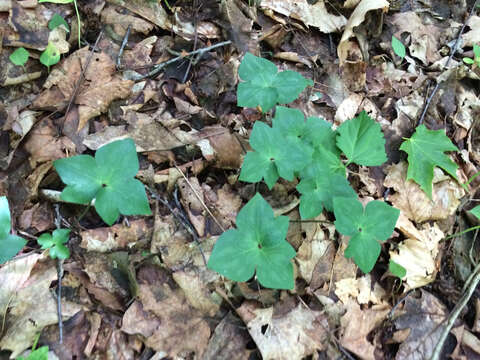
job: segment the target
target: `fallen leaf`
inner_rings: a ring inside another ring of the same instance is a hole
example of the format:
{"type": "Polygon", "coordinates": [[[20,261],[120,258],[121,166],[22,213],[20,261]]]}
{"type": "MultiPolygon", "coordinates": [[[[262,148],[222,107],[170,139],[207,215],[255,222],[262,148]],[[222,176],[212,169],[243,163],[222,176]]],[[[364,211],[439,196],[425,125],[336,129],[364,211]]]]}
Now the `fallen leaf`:
{"type": "Polygon", "coordinates": [[[237,312],[245,323],[250,334],[257,345],[264,360],[293,360],[300,359],[313,354],[326,348],[328,325],[326,318],[322,312],[309,309],[300,303],[287,313],[276,316],[274,307],[264,308],[260,307],[256,302],[245,301],[237,312]]]}
{"type": "Polygon", "coordinates": [[[371,303],[375,305],[382,304],[386,304],[386,293],[385,291],[378,282],[373,282],[369,273],[359,278],[345,278],[336,282],[335,285],[335,293],[344,304],[348,304],[349,298],[352,298],[357,300],[359,304],[367,304],[371,303]]]}
{"type": "Polygon", "coordinates": [[[421,190],[420,186],[411,180],[406,181],[407,167],[407,163],[403,161],[392,165],[386,168],[387,175],[383,186],[393,188],[396,192],[388,197],[395,207],[401,210],[407,218],[419,223],[431,220],[442,220],[447,218],[456,211],[461,199],[465,193],[464,189],[454,180],[450,177],[445,175],[438,167],[434,169],[432,200],[429,199],[425,192],[421,190]]]}

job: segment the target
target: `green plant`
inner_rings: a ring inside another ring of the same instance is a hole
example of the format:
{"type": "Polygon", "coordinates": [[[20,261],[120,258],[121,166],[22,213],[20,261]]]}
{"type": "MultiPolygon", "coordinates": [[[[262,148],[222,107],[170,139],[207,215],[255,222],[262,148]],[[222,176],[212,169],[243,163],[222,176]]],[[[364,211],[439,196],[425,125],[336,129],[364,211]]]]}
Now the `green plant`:
{"type": "Polygon", "coordinates": [[[230,229],[223,233],[217,241],[208,262],[208,267],[235,281],[246,281],[252,277],[255,272],[259,283],[266,287],[282,289],[293,289],[293,268],[291,260],[296,254],[292,246],[285,240],[289,223],[288,217],[284,216],[275,217],[272,209],[268,203],[257,193],[241,210],[238,214],[236,220],[237,229],[230,229]]]}
{"type": "Polygon", "coordinates": [[[29,53],[25,48],[21,47],[15,50],[9,57],[10,61],[15,65],[20,66],[24,66],[28,59],[30,54],[29,53]]]}
{"type": "Polygon", "coordinates": [[[70,231],[69,229],[58,229],[54,230],[52,234],[46,233],[41,235],[37,240],[42,249],[49,249],[49,254],[52,259],[56,259],[57,258],[62,259],[66,259],[70,257],[70,252],[68,248],[63,244],[67,243],[69,237],[70,231]]]}
{"type": "Polygon", "coordinates": [[[32,350],[26,358],[22,356],[18,357],[17,360],[48,360],[48,355],[49,347],[47,346],[43,346],[37,349],[36,348],[40,336],[40,332],[36,337],[32,346],[32,350]]]}
{"type": "MultiPolygon", "coordinates": [[[[290,181],[299,178],[297,189],[301,194],[299,211],[302,219],[309,219],[317,216],[325,209],[334,213],[336,230],[351,238],[344,255],[352,258],[363,272],[371,271],[380,254],[380,243],[386,240],[392,233],[399,215],[398,210],[381,201],[371,201],[364,210],[346,176],[346,166],[354,164],[377,167],[386,161],[385,142],[380,125],[363,112],[356,117],[343,123],[335,132],[325,120],[314,117],[305,118],[300,110],[277,106],[271,126],[259,121],[255,123],[250,136],[250,144],[253,150],[246,154],[238,180],[249,182],[257,182],[264,179],[270,190],[280,177],[290,181]],[[347,158],[342,162],[342,152],[347,158]]],[[[237,218],[238,229],[225,232],[215,244],[208,266],[232,280],[245,281],[252,276],[255,268],[260,283],[266,287],[293,288],[293,272],[288,272],[289,279],[277,282],[267,281],[265,277],[275,277],[279,272],[276,267],[267,273],[263,264],[276,261],[275,256],[281,256],[285,265],[295,254],[282,245],[278,251],[261,251],[261,261],[258,253],[264,246],[258,246],[259,240],[268,235],[270,244],[285,244],[285,235],[289,219],[282,220],[285,231],[274,231],[272,210],[258,193],[240,212],[237,218]]],[[[264,112],[279,103],[293,101],[310,82],[294,72],[284,75],[269,61],[246,54],[239,69],[239,75],[245,81],[238,84],[238,105],[243,106],[260,106],[264,112]],[[287,78],[292,80],[292,89],[280,82],[287,78]]],[[[287,273],[286,267],[281,274],[283,279],[287,273]]]]}
{"type": "Polygon", "coordinates": [[[408,161],[407,180],[411,179],[415,181],[422,189],[426,193],[431,200],[432,197],[432,184],[434,169],[435,166],[440,167],[457,180],[456,171],[458,167],[444,152],[449,151],[458,151],[458,149],[445,134],[444,130],[429,130],[422,124],[416,128],[415,133],[401,144],[400,149],[404,151],[408,154],[408,161]]]}
{"type": "Polygon", "coordinates": [[[473,49],[474,55],[474,59],[466,57],[463,58],[463,62],[467,64],[472,65],[474,64],[476,67],[480,67],[480,46],[476,44],[474,44],[473,49]]]}
{"type": "Polygon", "coordinates": [[[40,57],[40,61],[41,63],[49,68],[50,66],[55,64],[59,62],[60,58],[60,53],[56,47],[53,43],[49,42],[46,48],[42,53],[40,57]]]}
{"type": "Polygon", "coordinates": [[[11,229],[11,220],[9,207],[7,198],[3,195],[0,199],[0,265],[11,259],[25,246],[26,240],[18,236],[14,235],[10,233],[11,229]]]}
{"type": "Polygon", "coordinates": [[[68,4],[73,3],[74,5],[75,10],[77,19],[78,27],[77,25],[78,31],[78,46],[80,49],[81,45],[81,20],[80,15],[77,4],[77,0],[38,0],[39,3],[46,2],[58,4],[68,4]]]}
{"type": "Polygon", "coordinates": [[[79,155],[68,158],[59,159],[54,162],[54,166],[63,181],[67,186],[61,194],[62,199],[69,202],[81,204],[90,204],[93,199],[95,208],[100,216],[108,225],[112,225],[117,219],[119,214],[128,215],[150,215],[151,212],[143,184],[138,180],[134,178],[139,169],[139,164],[135,144],[131,138],[112,142],[103,146],[96,151],[95,158],[89,155],[79,155]]]}
{"type": "Polygon", "coordinates": [[[254,107],[259,106],[264,113],[274,107],[276,103],[284,104],[294,101],[307,85],[313,85],[312,81],[304,78],[297,72],[288,70],[279,72],[276,66],[271,62],[265,59],[255,56],[250,53],[246,53],[239,68],[239,76],[243,81],[239,83],[237,91],[237,102],[238,106],[247,107],[254,107]]]}
{"type": "Polygon", "coordinates": [[[60,26],[63,26],[66,31],[69,32],[70,30],[68,24],[62,16],[58,14],[54,14],[50,20],[48,24],[49,29],[52,30],[60,26]]]}
{"type": "Polygon", "coordinates": [[[406,50],[404,45],[399,39],[392,35],[391,44],[392,44],[392,48],[395,54],[401,58],[403,60],[406,54],[406,50]]]}

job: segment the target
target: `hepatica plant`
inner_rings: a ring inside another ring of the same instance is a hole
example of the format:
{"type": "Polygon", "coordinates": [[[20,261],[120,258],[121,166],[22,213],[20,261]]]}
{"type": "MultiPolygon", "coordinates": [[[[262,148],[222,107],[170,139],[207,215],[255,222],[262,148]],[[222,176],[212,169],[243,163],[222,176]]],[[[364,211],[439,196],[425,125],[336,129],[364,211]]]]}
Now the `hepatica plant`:
{"type": "Polygon", "coordinates": [[[143,184],[138,180],[134,178],[140,168],[134,142],[131,138],[112,142],[99,148],[94,157],[87,155],[79,155],[68,158],[59,159],[54,162],[54,166],[63,181],[67,185],[60,196],[64,201],[80,204],[90,204],[93,200],[96,211],[106,224],[111,225],[118,219],[119,214],[128,215],[150,215],[151,212],[143,184]]]}
{"type": "MultiPolygon", "coordinates": [[[[280,177],[288,181],[298,180],[297,191],[301,194],[299,211],[302,219],[310,219],[319,215],[324,209],[334,213],[336,229],[342,234],[351,237],[344,256],[353,259],[363,272],[371,271],[379,256],[381,248],[380,243],[388,239],[392,233],[400,211],[381,201],[372,201],[364,208],[346,177],[346,166],[353,164],[368,166],[380,166],[386,161],[385,140],[379,124],[364,111],[354,118],[343,123],[335,131],[325,119],[310,117],[306,119],[301,111],[277,105],[271,126],[259,121],[255,122],[250,137],[251,151],[246,153],[238,180],[249,182],[265,181],[270,190],[280,177]]],[[[259,283],[266,287],[284,289],[294,288],[293,269],[290,259],[295,256],[295,252],[285,239],[288,226],[288,217],[274,219],[272,207],[257,193],[239,213],[237,219],[237,229],[225,232],[216,243],[207,266],[232,280],[245,281],[252,277],[255,270],[259,283]]],[[[313,84],[295,72],[279,72],[274,64],[265,59],[261,59],[247,53],[238,69],[241,81],[238,86],[238,106],[261,107],[261,111],[267,111],[277,104],[293,101],[305,87],[313,84]]],[[[390,266],[398,274],[402,273],[400,267],[390,266]]]]}
{"type": "Polygon", "coordinates": [[[26,242],[23,238],[17,236],[10,233],[11,231],[11,219],[9,207],[7,198],[3,195],[0,199],[0,265],[11,259],[25,246],[26,242]]]}

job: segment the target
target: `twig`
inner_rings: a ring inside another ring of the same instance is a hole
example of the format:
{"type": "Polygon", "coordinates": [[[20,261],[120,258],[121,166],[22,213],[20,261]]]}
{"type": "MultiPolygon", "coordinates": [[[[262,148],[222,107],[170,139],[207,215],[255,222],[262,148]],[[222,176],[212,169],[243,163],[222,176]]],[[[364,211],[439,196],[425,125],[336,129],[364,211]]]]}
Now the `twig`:
{"type": "Polygon", "coordinates": [[[190,222],[182,212],[180,207],[178,205],[178,200],[175,192],[174,194],[177,205],[175,209],[169,202],[169,201],[161,197],[158,193],[148,186],[145,187],[150,193],[153,198],[161,202],[165,206],[187,231],[191,235],[198,247],[203,259],[205,266],[207,266],[207,262],[199,241],[196,231],[193,226],[190,222]]]}
{"type": "MultiPolygon", "coordinates": [[[[198,10],[197,0],[194,0],[193,5],[195,9],[194,20],[194,40],[193,51],[195,51],[197,47],[198,35],[198,10]]],[[[185,73],[183,78],[182,83],[185,83],[187,79],[193,62],[193,58],[190,58],[187,69],[185,73]]],[[[200,53],[196,61],[200,60],[199,59],[202,55],[202,53],[200,53]]]]}
{"type": "MultiPolygon", "coordinates": [[[[57,290],[57,312],[59,328],[59,344],[63,344],[63,330],[62,309],[61,301],[62,283],[62,279],[64,271],[63,268],[63,259],[57,258],[57,277],[58,281],[57,290]]],[[[55,224],[57,229],[61,229],[61,217],[59,209],[59,204],[55,204],[55,214],[56,212],[55,220],[55,224]]]]}
{"type": "Polygon", "coordinates": [[[131,29],[131,24],[128,25],[128,26],[120,47],[118,55],[117,54],[116,65],[116,66],[118,70],[121,66],[121,60],[126,44],[127,44],[131,29]]]}
{"type": "Polygon", "coordinates": [[[223,232],[225,231],[224,227],[223,227],[210,210],[204,202],[203,200],[198,193],[194,188],[188,179],[183,172],[178,166],[174,164],[175,168],[180,172],[182,176],[189,186],[193,192],[194,194],[200,202],[210,216],[223,232]]]}
{"type": "MultiPolygon", "coordinates": [[[[457,50],[460,40],[465,28],[468,21],[472,15],[475,9],[478,0],[476,0],[471,9],[467,18],[462,26],[452,49],[449,57],[443,68],[444,69],[448,67],[453,57],[457,50]]],[[[428,98],[425,105],[419,120],[418,125],[422,124],[427,111],[432,100],[438,90],[440,84],[438,80],[432,92],[428,98]]]]}
{"type": "Polygon", "coordinates": [[[464,292],[460,300],[455,306],[453,310],[450,314],[447,322],[441,334],[438,342],[435,347],[430,360],[439,360],[443,346],[448,335],[454,323],[460,314],[463,309],[467,304],[474,292],[477,286],[480,281],[480,263],[478,263],[471,275],[467,280],[464,287],[464,292]]]}
{"type": "MultiPolygon", "coordinates": [[[[71,96],[65,112],[65,117],[67,116],[72,104],[74,101],[77,95],[82,82],[85,76],[86,71],[88,68],[96,48],[103,34],[104,29],[102,29],[99,34],[91,51],[88,58],[84,68],[83,68],[79,78],[78,78],[74,88],[73,94],[71,96]]],[[[63,129],[62,127],[62,131],[63,133],[63,129]]]]}
{"type": "Polygon", "coordinates": [[[203,48],[178,56],[167,61],[153,66],[153,69],[145,75],[137,74],[132,74],[130,79],[136,81],[144,79],[153,76],[157,75],[164,67],[173,63],[187,56],[198,54],[202,54],[211,50],[230,44],[232,42],[228,39],[227,41],[221,42],[205,48],[203,48]]]}

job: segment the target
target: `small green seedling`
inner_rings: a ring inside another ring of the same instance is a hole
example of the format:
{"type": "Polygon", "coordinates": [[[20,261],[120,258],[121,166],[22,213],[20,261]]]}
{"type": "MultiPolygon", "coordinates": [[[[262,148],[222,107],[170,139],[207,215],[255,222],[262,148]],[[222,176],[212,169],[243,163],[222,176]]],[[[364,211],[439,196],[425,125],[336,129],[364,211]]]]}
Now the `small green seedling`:
{"type": "Polygon", "coordinates": [[[37,240],[42,249],[49,249],[49,254],[52,259],[66,259],[70,257],[70,252],[68,248],[64,245],[68,242],[70,231],[69,229],[58,229],[54,230],[52,234],[46,233],[41,235],[37,240]]]}
{"type": "Polygon", "coordinates": [[[254,56],[250,53],[246,53],[239,68],[239,77],[243,81],[239,83],[237,91],[237,102],[238,106],[249,107],[255,107],[260,106],[262,112],[266,112],[273,108],[276,104],[284,104],[294,101],[303,90],[308,86],[313,86],[313,81],[306,79],[297,72],[288,70],[279,72],[276,66],[271,62],[265,59],[254,56]]]}
{"type": "Polygon", "coordinates": [[[59,4],[68,4],[73,3],[75,8],[78,25],[77,27],[78,29],[78,46],[80,49],[81,45],[81,23],[80,14],[78,9],[77,2],[76,0],[38,0],[39,3],[45,2],[59,4]]]}
{"type": "Polygon", "coordinates": [[[21,47],[15,50],[9,57],[10,61],[15,65],[20,66],[24,66],[28,60],[30,54],[29,53],[25,48],[21,47]]]}
{"type": "Polygon", "coordinates": [[[410,138],[405,140],[399,148],[408,154],[408,163],[407,180],[411,179],[420,185],[421,189],[432,199],[432,184],[435,165],[440,167],[457,180],[456,172],[458,165],[449,158],[444,152],[449,151],[458,151],[458,149],[446,135],[443,130],[429,130],[422,124],[416,128],[415,132],[410,138]]]}
{"type": "Polygon", "coordinates": [[[48,360],[48,355],[49,347],[47,346],[43,346],[33,351],[26,357],[21,356],[16,359],[18,360],[48,360]]]}
{"type": "Polygon", "coordinates": [[[0,199],[0,265],[11,259],[25,246],[26,240],[18,236],[10,234],[11,228],[11,220],[9,207],[7,198],[3,195],[0,199]]]}
{"type": "Polygon", "coordinates": [[[46,48],[42,53],[40,56],[40,61],[41,63],[49,68],[51,66],[58,63],[60,60],[60,53],[56,46],[53,43],[49,42],[46,48]]]}
{"type": "Polygon", "coordinates": [[[373,268],[381,252],[381,247],[379,243],[385,241],[391,236],[400,213],[398,209],[392,207],[381,201],[372,201],[368,203],[364,209],[360,201],[350,198],[333,198],[334,205],[335,223],[336,230],[342,234],[351,237],[345,252],[345,257],[354,259],[354,261],[361,270],[366,273],[370,272],[373,268]]]}
{"type": "Polygon", "coordinates": [[[95,154],[95,158],[89,155],[79,155],[68,158],[59,159],[54,162],[54,166],[63,181],[68,186],[62,191],[61,198],[65,201],[80,204],[89,204],[93,199],[96,211],[108,225],[112,225],[118,218],[119,214],[128,215],[150,215],[151,211],[143,184],[138,180],[134,178],[139,169],[139,163],[134,141],[131,138],[112,142],[99,148],[95,154]]]}
{"type": "Polygon", "coordinates": [[[406,54],[406,50],[404,45],[399,39],[392,35],[392,37],[391,42],[394,53],[402,59],[404,58],[406,54]]]}
{"type": "Polygon", "coordinates": [[[52,30],[60,26],[63,26],[66,31],[69,32],[70,30],[68,24],[62,16],[58,14],[54,14],[50,20],[48,24],[49,29],[52,30]]]}
{"type": "Polygon", "coordinates": [[[223,233],[217,241],[208,262],[208,267],[234,281],[244,282],[250,279],[255,273],[260,284],[267,288],[290,289],[294,288],[293,267],[291,260],[296,254],[294,249],[285,239],[288,230],[289,220],[286,216],[275,217],[272,209],[268,203],[257,193],[241,210],[238,214],[236,220],[237,229],[230,229],[223,233]]]}
{"type": "Polygon", "coordinates": [[[463,62],[469,65],[475,65],[476,67],[480,67],[480,46],[476,44],[473,47],[474,56],[473,60],[472,58],[465,57],[463,58],[463,62]]]}
{"type": "Polygon", "coordinates": [[[477,205],[476,207],[470,210],[470,211],[473,215],[477,217],[478,220],[480,220],[480,205],[477,205]]]}

